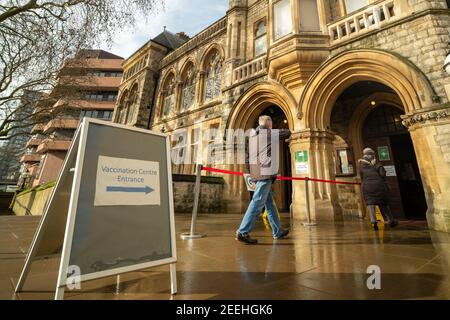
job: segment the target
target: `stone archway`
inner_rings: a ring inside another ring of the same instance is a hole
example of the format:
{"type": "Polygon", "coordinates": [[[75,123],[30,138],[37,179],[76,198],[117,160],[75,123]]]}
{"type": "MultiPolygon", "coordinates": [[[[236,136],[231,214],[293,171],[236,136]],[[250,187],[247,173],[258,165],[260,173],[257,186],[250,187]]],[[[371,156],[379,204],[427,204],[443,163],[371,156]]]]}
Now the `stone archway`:
{"type": "Polygon", "coordinates": [[[433,105],[433,98],[435,94],[429,82],[422,72],[406,59],[382,50],[362,49],[346,51],[328,60],[315,72],[306,85],[301,97],[299,105],[299,111],[304,128],[312,128],[322,130],[327,130],[329,123],[332,108],[336,100],[345,89],[360,81],[369,80],[381,83],[393,89],[398,95],[407,114],[433,105]]]}
{"type": "Polygon", "coordinates": [[[372,110],[366,107],[370,104],[371,101],[375,101],[379,104],[385,104],[390,105],[404,111],[404,109],[399,98],[396,94],[388,93],[382,93],[378,92],[369,96],[365,99],[356,107],[354,112],[350,120],[353,125],[349,127],[348,137],[351,143],[355,154],[362,154],[363,149],[362,138],[362,128],[365,120],[372,110]]]}
{"type": "MultiPolygon", "coordinates": [[[[450,180],[450,163],[444,159],[444,155],[435,139],[429,139],[440,131],[436,128],[442,123],[423,122],[418,125],[408,119],[416,119],[418,114],[426,113],[439,108],[435,93],[429,82],[422,72],[413,64],[405,58],[382,50],[361,49],[343,52],[329,59],[315,72],[306,85],[300,99],[299,108],[299,115],[302,129],[296,134],[294,151],[304,149],[309,150],[315,155],[311,157],[311,176],[323,178],[334,178],[334,166],[329,164],[329,159],[333,159],[331,143],[333,139],[333,133],[330,129],[330,120],[333,107],[337,99],[346,89],[360,81],[371,81],[380,83],[392,89],[398,97],[400,106],[405,110],[405,123],[410,131],[417,157],[427,199],[428,207],[427,217],[430,227],[439,230],[450,231],[450,214],[449,201],[443,199],[450,198],[448,187],[444,190],[450,180]],[[437,170],[443,170],[444,174],[438,175],[437,170]]],[[[313,202],[313,211],[316,219],[324,218],[340,218],[340,208],[336,204],[336,190],[331,187],[315,187],[312,192],[313,202]]],[[[303,203],[294,201],[294,206],[301,210],[303,203]]],[[[358,114],[359,120],[365,115],[358,114]]]]}
{"type": "Polygon", "coordinates": [[[255,114],[258,110],[262,110],[266,106],[271,104],[276,105],[282,109],[286,116],[288,121],[289,127],[292,131],[298,129],[298,122],[295,116],[297,108],[297,103],[291,93],[278,83],[273,81],[264,81],[266,82],[261,82],[249,88],[236,102],[230,113],[227,123],[226,128],[231,129],[246,128],[248,122],[251,116],[255,114]]]}

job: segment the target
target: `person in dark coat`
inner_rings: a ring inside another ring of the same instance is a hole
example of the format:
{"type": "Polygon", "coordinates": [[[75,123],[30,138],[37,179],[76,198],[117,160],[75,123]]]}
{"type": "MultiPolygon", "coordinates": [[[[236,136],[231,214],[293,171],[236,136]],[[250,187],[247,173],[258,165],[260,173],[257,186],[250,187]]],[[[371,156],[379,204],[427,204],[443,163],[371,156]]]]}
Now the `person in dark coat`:
{"type": "Polygon", "coordinates": [[[374,150],[367,148],[363,152],[363,158],[359,160],[360,174],[362,181],[362,191],[364,200],[369,209],[371,222],[374,230],[378,230],[378,226],[376,216],[376,206],[378,205],[382,214],[388,218],[388,223],[391,227],[395,227],[398,223],[393,216],[390,208],[388,199],[389,193],[389,188],[386,179],[386,172],[383,166],[377,161],[374,150]]]}

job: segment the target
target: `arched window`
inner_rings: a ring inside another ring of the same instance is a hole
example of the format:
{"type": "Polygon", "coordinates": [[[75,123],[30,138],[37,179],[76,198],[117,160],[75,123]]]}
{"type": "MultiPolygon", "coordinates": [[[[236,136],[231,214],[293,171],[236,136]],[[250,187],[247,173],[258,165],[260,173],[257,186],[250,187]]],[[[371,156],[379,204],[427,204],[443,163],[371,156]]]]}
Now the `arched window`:
{"type": "Polygon", "coordinates": [[[189,109],[194,104],[195,98],[195,87],[196,81],[195,70],[193,64],[190,64],[186,69],[182,76],[182,94],[181,107],[183,111],[189,109]]]}
{"type": "Polygon", "coordinates": [[[255,31],[254,48],[254,53],[255,57],[266,53],[267,51],[267,39],[266,34],[267,36],[266,22],[262,21],[258,23],[258,24],[255,31]]]}
{"type": "Polygon", "coordinates": [[[206,77],[205,96],[205,100],[210,100],[215,98],[221,95],[222,79],[222,63],[221,58],[218,52],[214,52],[210,57],[209,62],[206,69],[206,77]]]}
{"type": "Polygon", "coordinates": [[[174,111],[175,97],[175,78],[173,74],[172,74],[167,77],[163,87],[162,104],[162,116],[167,116],[173,112],[174,111]]]}
{"type": "Polygon", "coordinates": [[[126,123],[129,124],[133,121],[138,98],[138,84],[134,85],[131,91],[129,99],[128,108],[127,112],[126,123]]]}

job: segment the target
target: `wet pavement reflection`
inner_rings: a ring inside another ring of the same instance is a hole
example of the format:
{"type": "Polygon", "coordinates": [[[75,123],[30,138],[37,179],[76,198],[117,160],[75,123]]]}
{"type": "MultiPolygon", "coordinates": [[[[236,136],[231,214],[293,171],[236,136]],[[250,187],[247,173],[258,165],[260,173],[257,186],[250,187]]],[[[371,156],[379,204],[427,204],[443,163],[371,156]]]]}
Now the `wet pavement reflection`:
{"type": "MultiPolygon", "coordinates": [[[[190,216],[177,215],[178,281],[179,294],[171,297],[168,266],[124,274],[119,277],[111,277],[83,283],[81,291],[67,291],[66,299],[296,299],[450,299],[450,235],[428,230],[424,221],[403,221],[397,229],[386,228],[376,232],[372,231],[366,223],[361,221],[348,221],[336,223],[324,222],[310,229],[297,224],[288,240],[273,240],[270,231],[265,230],[261,221],[252,235],[259,239],[259,244],[255,246],[244,245],[234,240],[234,233],[240,221],[241,215],[200,215],[197,228],[199,232],[207,234],[206,238],[194,240],[180,240],[179,235],[189,229],[190,216]],[[367,289],[367,268],[372,265],[380,266],[381,272],[381,290],[371,290],[367,289]]],[[[39,220],[35,217],[0,217],[0,299],[53,299],[59,259],[48,259],[34,263],[23,293],[13,295],[13,285],[19,276],[25,257],[39,220]]],[[[285,226],[289,223],[289,219],[282,219],[285,226]]]]}

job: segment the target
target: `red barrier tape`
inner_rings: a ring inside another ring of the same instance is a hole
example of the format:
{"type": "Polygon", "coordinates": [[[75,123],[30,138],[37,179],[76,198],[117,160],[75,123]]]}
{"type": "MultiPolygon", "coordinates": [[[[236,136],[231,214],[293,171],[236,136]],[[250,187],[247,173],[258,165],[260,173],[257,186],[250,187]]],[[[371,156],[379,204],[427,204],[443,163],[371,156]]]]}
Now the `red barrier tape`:
{"type": "MultiPolygon", "coordinates": [[[[288,177],[279,176],[278,175],[277,180],[282,181],[308,181],[326,183],[334,184],[351,185],[362,185],[359,183],[349,182],[339,181],[327,180],[310,178],[306,178],[288,177]]],[[[239,176],[244,176],[244,173],[240,172],[219,169],[215,168],[207,167],[203,166],[202,169],[203,171],[207,171],[209,172],[225,174],[239,176]]]]}

